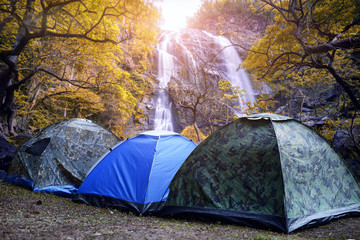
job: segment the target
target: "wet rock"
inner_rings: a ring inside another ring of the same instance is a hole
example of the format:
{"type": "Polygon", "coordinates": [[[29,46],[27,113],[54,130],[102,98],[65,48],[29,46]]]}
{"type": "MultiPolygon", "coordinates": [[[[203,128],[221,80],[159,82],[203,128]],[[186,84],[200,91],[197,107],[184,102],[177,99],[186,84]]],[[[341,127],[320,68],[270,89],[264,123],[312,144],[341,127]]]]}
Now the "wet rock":
{"type": "MultiPolygon", "coordinates": [[[[169,91],[169,95],[172,100],[174,122],[181,130],[187,126],[192,125],[196,114],[196,124],[203,130],[211,128],[214,120],[224,123],[234,118],[234,114],[228,112],[232,110],[225,110],[226,106],[232,108],[236,105],[241,105],[240,101],[229,101],[225,106],[220,100],[223,96],[219,89],[219,80],[227,80],[237,86],[239,82],[243,82],[241,88],[246,90],[241,97],[241,102],[251,102],[253,97],[253,89],[243,69],[233,69],[240,66],[241,60],[237,55],[230,41],[224,37],[213,35],[207,32],[194,29],[188,29],[178,32],[170,32],[163,35],[162,44],[167,47],[163,49],[168,54],[164,54],[164,59],[170,56],[171,60],[171,67],[164,64],[160,69],[173,69],[171,78],[168,83],[169,91]],[[205,62],[212,62],[208,65],[204,65],[205,62]]],[[[168,78],[168,73],[163,76],[168,78]]],[[[167,63],[165,60],[161,63],[167,63]]]]}
{"type": "Polygon", "coordinates": [[[349,131],[345,130],[339,130],[335,133],[334,137],[333,146],[335,150],[336,151],[341,155],[356,179],[360,182],[360,150],[358,146],[359,146],[360,140],[360,126],[356,126],[352,131],[352,135],[349,134],[349,131]]]}
{"type": "Polygon", "coordinates": [[[310,116],[306,121],[303,121],[303,123],[310,127],[317,127],[319,128],[325,125],[327,120],[329,120],[329,117],[324,116],[322,117],[314,117],[310,116]]]}

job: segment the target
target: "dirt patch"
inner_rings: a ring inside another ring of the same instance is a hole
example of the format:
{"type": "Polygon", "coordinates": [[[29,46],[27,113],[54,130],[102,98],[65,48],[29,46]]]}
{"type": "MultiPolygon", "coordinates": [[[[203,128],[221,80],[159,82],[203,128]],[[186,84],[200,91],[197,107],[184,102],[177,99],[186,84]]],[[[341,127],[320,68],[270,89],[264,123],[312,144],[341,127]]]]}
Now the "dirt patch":
{"type": "Polygon", "coordinates": [[[77,239],[179,239],[183,240],[190,239],[287,239],[360,239],[360,217],[340,219],[319,227],[295,232],[291,234],[286,234],[229,224],[217,223],[206,223],[197,221],[138,216],[113,209],[99,208],[73,202],[69,199],[41,193],[34,193],[29,190],[7,183],[0,182],[0,239],[62,239],[66,240],[77,239]]]}

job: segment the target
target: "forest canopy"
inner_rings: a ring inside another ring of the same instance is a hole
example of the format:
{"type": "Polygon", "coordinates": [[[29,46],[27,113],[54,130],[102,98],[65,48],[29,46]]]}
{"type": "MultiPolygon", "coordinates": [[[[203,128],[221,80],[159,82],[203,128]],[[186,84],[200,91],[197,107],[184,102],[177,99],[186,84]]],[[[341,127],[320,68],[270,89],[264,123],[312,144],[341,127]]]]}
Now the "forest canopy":
{"type": "Polygon", "coordinates": [[[358,69],[354,68],[355,64],[353,56],[360,48],[360,40],[359,36],[360,24],[359,5],[358,1],[350,0],[345,1],[341,0],[329,1],[270,1],[262,0],[262,2],[275,11],[275,23],[268,28],[265,35],[257,44],[253,46],[245,63],[246,68],[251,71],[266,81],[270,81],[273,79],[281,79],[295,77],[301,77],[304,81],[314,79],[328,79],[327,73],[340,85],[356,109],[360,110],[359,94],[353,89],[359,84],[356,80],[359,75],[358,69]]]}
{"type": "Polygon", "coordinates": [[[149,66],[148,55],[152,50],[157,39],[158,12],[150,2],[139,0],[101,0],[88,1],[84,0],[28,0],[24,1],[10,0],[6,1],[2,0],[0,6],[0,107],[1,118],[0,131],[2,134],[15,134],[15,118],[16,114],[20,117],[17,124],[29,122],[31,128],[42,127],[64,118],[81,117],[92,119],[104,124],[116,133],[121,134],[123,124],[134,112],[137,99],[147,85],[143,74],[149,66]]]}
{"type": "MultiPolygon", "coordinates": [[[[264,5],[264,9],[268,9],[274,13],[274,23],[269,25],[263,37],[254,44],[250,50],[244,65],[252,74],[253,79],[264,81],[275,88],[278,98],[288,99],[288,107],[284,113],[291,114],[291,102],[298,102],[300,110],[305,109],[304,101],[311,102],[311,106],[319,116],[326,116],[328,120],[327,126],[320,132],[331,140],[335,130],[343,129],[351,129],[360,122],[358,115],[360,108],[360,60],[359,56],[360,44],[360,2],[353,0],[315,0],[283,1],[261,0],[264,5]],[[330,104],[324,105],[332,96],[330,88],[339,96],[330,104]]],[[[265,96],[258,98],[259,102],[271,102],[269,98],[265,96]]]]}

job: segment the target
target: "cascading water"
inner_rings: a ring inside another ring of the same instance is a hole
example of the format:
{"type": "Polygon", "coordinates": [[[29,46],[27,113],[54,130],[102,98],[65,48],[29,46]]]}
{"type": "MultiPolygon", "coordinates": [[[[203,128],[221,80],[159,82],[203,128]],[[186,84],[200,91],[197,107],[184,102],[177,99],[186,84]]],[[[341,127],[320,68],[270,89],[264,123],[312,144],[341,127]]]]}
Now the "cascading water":
{"type": "Polygon", "coordinates": [[[160,41],[157,48],[159,53],[158,64],[158,73],[159,87],[158,94],[156,102],[155,114],[154,123],[154,130],[161,130],[174,131],[173,121],[172,114],[172,104],[167,93],[168,85],[175,67],[174,62],[174,56],[168,53],[168,46],[170,43],[168,35],[164,35],[164,40],[160,41]]]}
{"type": "MultiPolygon", "coordinates": [[[[220,36],[214,36],[207,32],[196,30],[185,30],[181,32],[166,32],[161,35],[157,50],[159,54],[158,63],[158,71],[159,89],[156,104],[154,124],[154,128],[160,130],[165,130],[174,131],[172,112],[172,104],[169,98],[168,91],[168,84],[173,76],[180,78],[177,71],[181,70],[185,64],[188,68],[197,69],[199,66],[198,62],[200,57],[201,62],[209,53],[216,57],[216,65],[213,70],[208,70],[207,74],[218,76],[217,80],[221,79],[225,79],[241,91],[236,105],[240,105],[240,109],[232,109],[237,116],[242,116],[247,108],[246,104],[255,102],[255,94],[249,78],[246,72],[241,66],[242,61],[235,48],[227,38],[220,36]]],[[[188,83],[189,79],[182,79],[184,84],[188,83]]],[[[196,80],[201,82],[201,78],[196,80]]]]}
{"type": "Polygon", "coordinates": [[[255,100],[255,96],[253,88],[249,77],[245,70],[241,67],[242,65],[242,61],[234,46],[232,44],[228,39],[222,36],[214,36],[211,34],[204,31],[203,32],[215,40],[222,48],[221,52],[219,56],[223,62],[227,69],[223,73],[225,78],[232,83],[232,85],[243,91],[238,94],[238,104],[240,105],[240,109],[234,109],[234,111],[239,117],[244,115],[243,111],[246,110],[247,106],[246,104],[252,104],[255,100]]]}

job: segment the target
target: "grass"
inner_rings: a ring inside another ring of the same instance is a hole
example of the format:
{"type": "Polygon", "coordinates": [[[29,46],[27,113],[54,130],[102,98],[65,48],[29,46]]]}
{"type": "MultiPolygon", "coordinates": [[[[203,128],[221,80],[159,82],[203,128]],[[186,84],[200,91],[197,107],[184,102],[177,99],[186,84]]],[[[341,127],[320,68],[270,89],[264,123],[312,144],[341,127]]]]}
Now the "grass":
{"type": "Polygon", "coordinates": [[[0,239],[64,239],[68,240],[75,239],[179,239],[183,240],[190,239],[251,239],[256,240],[291,239],[295,240],[304,239],[360,239],[360,217],[340,219],[319,227],[294,232],[290,234],[286,234],[236,225],[219,223],[214,224],[195,221],[153,217],[143,217],[113,209],[101,208],[75,203],[69,199],[41,193],[34,193],[29,190],[11,184],[0,182],[0,239]]]}

